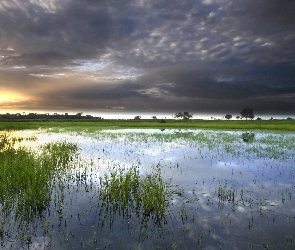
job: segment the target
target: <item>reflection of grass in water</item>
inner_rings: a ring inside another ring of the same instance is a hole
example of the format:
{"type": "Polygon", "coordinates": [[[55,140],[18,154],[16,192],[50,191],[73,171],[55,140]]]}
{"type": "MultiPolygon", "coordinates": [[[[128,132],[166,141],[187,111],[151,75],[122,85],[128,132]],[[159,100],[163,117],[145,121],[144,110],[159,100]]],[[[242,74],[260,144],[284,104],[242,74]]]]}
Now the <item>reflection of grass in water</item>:
{"type": "Polygon", "coordinates": [[[168,184],[163,182],[159,165],[151,173],[140,177],[139,168],[135,166],[126,171],[121,169],[119,170],[111,170],[110,174],[100,178],[100,197],[103,203],[103,207],[108,214],[110,220],[117,213],[125,218],[135,215],[139,218],[142,224],[147,223],[150,217],[151,217],[156,225],[160,226],[166,221],[165,214],[168,204],[168,200],[171,193],[170,193],[168,184]]]}
{"type": "Polygon", "coordinates": [[[152,138],[164,141],[165,142],[177,142],[180,146],[181,142],[188,146],[196,146],[199,148],[207,148],[216,152],[220,152],[224,151],[233,155],[238,156],[238,155],[248,153],[259,158],[267,158],[282,159],[291,158],[295,149],[295,137],[288,133],[278,133],[276,134],[262,133],[260,137],[255,138],[255,133],[251,132],[231,134],[233,133],[214,131],[203,131],[195,133],[182,130],[184,131],[177,132],[170,134],[159,134],[148,135],[152,138]]]}
{"type": "MultiPolygon", "coordinates": [[[[49,240],[45,244],[50,248],[52,238],[54,248],[60,244],[78,245],[85,249],[92,249],[83,236],[89,232],[87,228],[94,228],[93,243],[96,247],[102,242],[98,239],[105,236],[106,224],[111,225],[110,238],[110,245],[115,236],[122,233],[118,231],[118,225],[121,229],[125,238],[127,227],[132,240],[137,233],[142,237],[154,240],[154,236],[158,239],[162,237],[172,242],[171,247],[175,249],[185,246],[171,230],[171,224],[177,233],[177,222],[184,224],[182,232],[199,232],[194,242],[198,248],[209,243],[211,228],[207,236],[206,230],[198,219],[198,215],[204,215],[200,205],[205,205],[205,199],[196,204],[196,208],[192,208],[193,203],[187,203],[185,196],[190,197],[186,186],[182,197],[177,197],[174,207],[167,207],[171,192],[168,184],[163,181],[159,167],[154,168],[146,175],[139,174],[139,167],[135,166],[128,169],[113,169],[100,179],[100,186],[98,195],[95,191],[89,193],[89,210],[93,210],[93,204],[103,205],[98,210],[88,214],[87,209],[80,213],[80,203],[72,203],[72,192],[67,194],[64,184],[70,181],[76,181],[77,189],[76,201],[80,201],[85,195],[81,188],[84,182],[86,191],[87,180],[92,178],[87,167],[75,176],[63,175],[63,171],[67,169],[67,164],[71,159],[71,152],[75,151],[76,146],[68,143],[56,143],[44,145],[36,156],[26,150],[24,154],[28,153],[32,160],[27,162],[38,175],[47,175],[45,165],[53,166],[52,172],[48,175],[47,182],[40,179],[40,194],[34,194],[35,198],[43,194],[47,197],[40,208],[31,201],[30,212],[18,213],[24,217],[9,221],[11,217],[6,221],[2,222],[4,207],[0,207],[0,244],[4,233],[4,243],[14,238],[13,232],[8,240],[3,230],[8,223],[11,228],[21,228],[24,232],[23,239],[18,236],[19,242],[28,242],[28,249],[33,247],[30,237],[34,240],[34,235],[39,235],[43,229],[44,241],[49,240]],[[17,225],[21,219],[30,214],[30,218],[36,215],[38,210],[44,217],[35,219],[36,225],[27,222],[17,225]],[[156,228],[163,231],[162,235],[154,235],[156,228]],[[92,225],[87,224],[88,218],[94,218],[92,225]],[[78,207],[78,217],[74,216],[76,212],[74,205],[78,207]],[[180,213],[172,213],[178,208],[182,208],[180,213]],[[77,227],[82,229],[76,230],[77,217],[80,223],[77,227]],[[123,222],[122,228],[120,224],[120,218],[123,222]],[[185,228],[192,227],[190,231],[185,228]],[[68,176],[73,179],[67,180],[68,176]],[[30,231],[25,231],[28,227],[30,231]],[[62,176],[62,180],[58,177],[62,176]]],[[[172,148],[181,146],[196,148],[202,157],[211,157],[217,155],[218,160],[226,153],[232,154],[236,152],[254,156],[267,151],[268,147],[272,147],[275,153],[277,143],[283,143],[288,150],[295,148],[286,135],[286,142],[282,141],[283,136],[258,135],[254,143],[244,143],[241,137],[242,132],[231,134],[224,132],[201,131],[196,133],[188,131],[176,131],[172,134],[158,133],[154,135],[144,134],[135,134],[129,135],[101,133],[98,137],[111,142],[113,146],[118,142],[133,145],[140,149],[142,145],[156,146],[164,150],[168,146],[172,148]],[[276,144],[272,145],[277,140],[276,144]]],[[[203,187],[198,184],[199,189],[208,192],[208,198],[207,207],[213,210],[218,208],[220,213],[225,216],[222,220],[222,229],[232,231],[231,227],[227,223],[238,223],[233,219],[244,211],[252,215],[252,219],[241,221],[241,226],[254,230],[256,224],[255,210],[259,211],[258,216],[267,215],[265,204],[271,205],[265,201],[268,197],[255,195],[255,190],[260,189],[259,181],[251,183],[241,187],[239,183],[235,182],[236,170],[232,170],[232,176],[226,176],[219,181],[211,198],[212,191],[205,189],[203,177],[203,187]]],[[[9,137],[1,141],[0,160],[0,165],[4,160],[3,154],[11,150],[11,158],[21,155],[22,148],[15,149],[9,137]]],[[[15,194],[8,192],[3,200],[4,190],[0,190],[0,206],[10,201],[14,208],[10,207],[6,214],[17,209],[15,204],[23,198],[15,190],[15,194]]],[[[282,199],[282,203],[288,204],[287,191],[278,192],[282,199]]],[[[180,159],[177,163],[177,168],[186,167],[180,159]]],[[[287,239],[288,245],[293,246],[292,236],[287,239]]],[[[25,184],[32,177],[23,175],[25,184]]],[[[214,221],[211,222],[213,232],[215,234],[214,221]]],[[[288,214],[288,220],[292,222],[292,215],[288,214]]],[[[242,181],[246,178],[240,170],[242,181]]],[[[289,193],[291,201],[292,191],[290,187],[289,193]]],[[[104,155],[106,159],[111,153],[104,155]]],[[[195,194],[201,198],[201,193],[195,194]]],[[[172,191],[173,195],[179,193],[172,191]]],[[[132,152],[128,150],[128,156],[132,152]]],[[[25,190],[29,187],[21,187],[25,190]]],[[[259,241],[260,247],[263,242],[259,241]]]]}
{"type": "Polygon", "coordinates": [[[54,143],[45,145],[41,150],[40,154],[37,154],[23,147],[14,147],[16,141],[8,136],[4,134],[0,136],[0,188],[1,218],[2,220],[14,211],[17,217],[22,220],[28,221],[34,218],[38,213],[40,216],[49,204],[51,196],[50,188],[51,182],[61,170],[65,170],[72,154],[76,152],[77,148],[76,144],[66,143],[54,143]]]}

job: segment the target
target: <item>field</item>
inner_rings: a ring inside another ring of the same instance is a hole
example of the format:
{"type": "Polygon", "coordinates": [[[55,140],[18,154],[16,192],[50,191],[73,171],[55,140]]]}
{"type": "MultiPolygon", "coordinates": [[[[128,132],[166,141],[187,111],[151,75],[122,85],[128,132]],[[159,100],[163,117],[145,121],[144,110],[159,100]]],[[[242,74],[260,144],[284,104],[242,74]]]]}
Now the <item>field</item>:
{"type": "Polygon", "coordinates": [[[71,131],[83,131],[94,132],[101,129],[120,128],[149,128],[176,129],[180,128],[195,129],[200,129],[233,130],[262,130],[285,131],[295,131],[295,120],[268,120],[270,121],[262,120],[261,121],[255,120],[251,121],[239,120],[240,121],[232,120],[186,120],[188,121],[180,120],[169,120],[158,120],[110,120],[90,121],[29,121],[25,122],[21,121],[15,122],[6,121],[6,122],[0,121],[0,130],[9,130],[32,129],[43,129],[56,127],[65,129],[71,131]]]}
{"type": "Polygon", "coordinates": [[[295,177],[295,144],[294,121],[168,121],[164,123],[153,121],[105,121],[97,122],[2,122],[0,136],[0,249],[295,249],[295,177]]]}

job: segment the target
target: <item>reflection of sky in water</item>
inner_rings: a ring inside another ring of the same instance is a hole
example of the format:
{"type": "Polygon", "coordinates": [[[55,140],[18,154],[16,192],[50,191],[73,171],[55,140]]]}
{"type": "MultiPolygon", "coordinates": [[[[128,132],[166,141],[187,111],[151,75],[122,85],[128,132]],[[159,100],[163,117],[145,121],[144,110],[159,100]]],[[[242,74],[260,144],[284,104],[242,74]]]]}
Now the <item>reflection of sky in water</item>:
{"type": "Polygon", "coordinates": [[[174,130],[166,129],[164,132],[156,129],[122,129],[120,130],[106,130],[93,135],[86,134],[82,135],[78,135],[74,133],[45,133],[41,131],[33,131],[15,132],[14,136],[19,137],[23,136],[28,138],[33,136],[37,136],[37,141],[25,141],[26,146],[30,147],[56,141],[64,141],[77,143],[79,149],[79,153],[85,165],[91,164],[91,168],[97,169],[106,171],[108,167],[118,166],[125,167],[135,165],[139,165],[143,171],[147,171],[152,166],[159,164],[162,166],[167,178],[172,178],[180,184],[199,183],[204,181],[212,183],[219,180],[226,179],[231,182],[236,181],[236,185],[250,185],[252,182],[262,186],[270,186],[289,185],[294,184],[294,166],[295,158],[291,149],[282,149],[286,154],[286,159],[273,159],[271,151],[268,158],[263,148],[267,147],[267,143],[261,143],[258,141],[270,137],[274,142],[291,138],[294,142],[295,134],[284,134],[256,133],[255,138],[256,142],[247,144],[242,142],[240,138],[241,132],[220,132],[223,136],[227,135],[236,136],[235,140],[228,143],[223,141],[217,141],[213,131],[191,130],[174,130]],[[170,140],[164,138],[172,134],[191,133],[193,134],[204,133],[208,141],[206,142],[187,139],[177,138],[170,140]],[[257,150],[263,151],[266,157],[262,158],[256,155],[257,150]],[[209,150],[211,137],[214,142],[209,150]],[[157,134],[159,137],[152,137],[151,134],[157,134]]]}
{"type": "MultiPolygon", "coordinates": [[[[255,139],[253,143],[244,143],[241,137],[242,132],[224,131],[219,132],[196,130],[167,130],[162,131],[154,129],[125,129],[121,130],[107,130],[92,134],[58,133],[50,133],[31,131],[17,132],[14,136],[37,136],[37,141],[25,141],[26,146],[33,148],[48,142],[63,141],[78,143],[80,160],[77,169],[72,171],[81,171],[86,167],[92,174],[92,181],[97,184],[100,175],[113,167],[121,168],[135,165],[140,167],[141,174],[148,173],[153,166],[160,165],[163,177],[175,187],[180,188],[183,192],[182,196],[173,196],[171,210],[175,232],[170,232],[173,238],[184,225],[179,212],[184,206],[187,211],[189,219],[185,222],[187,246],[196,241],[196,232],[207,232],[206,249],[213,249],[223,241],[221,245],[234,249],[242,249],[231,245],[231,239],[235,240],[235,246],[249,246],[249,242],[256,242],[259,237],[263,237],[268,241],[281,240],[285,233],[294,232],[295,204],[294,200],[295,190],[295,166],[294,147],[295,135],[290,133],[271,133],[265,132],[255,133],[255,139]],[[233,190],[235,201],[221,200],[218,194],[220,187],[226,192],[233,190]],[[192,133],[192,137],[182,137],[181,133],[192,133]],[[201,132],[204,136],[202,140],[197,137],[201,132]],[[279,234],[275,228],[281,227],[279,234]],[[291,221],[287,222],[288,214],[291,221]]],[[[77,205],[74,209],[75,213],[84,206],[89,206],[88,195],[81,192],[81,198],[77,197],[77,205]]],[[[91,223],[91,219],[84,218],[84,224],[91,223]]],[[[89,218],[93,218],[93,212],[87,212],[89,218]]],[[[86,181],[91,182],[90,176],[86,181]]],[[[78,233],[80,228],[75,228],[78,233]]]]}

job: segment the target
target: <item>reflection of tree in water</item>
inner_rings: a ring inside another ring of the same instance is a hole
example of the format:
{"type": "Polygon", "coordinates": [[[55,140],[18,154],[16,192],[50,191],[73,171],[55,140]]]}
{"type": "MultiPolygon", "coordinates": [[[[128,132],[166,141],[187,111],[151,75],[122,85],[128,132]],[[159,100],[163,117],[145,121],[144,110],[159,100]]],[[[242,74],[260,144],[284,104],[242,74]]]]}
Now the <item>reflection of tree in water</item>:
{"type": "Polygon", "coordinates": [[[105,222],[109,222],[111,227],[114,222],[114,218],[118,216],[123,220],[128,221],[132,219],[136,219],[140,225],[141,229],[143,233],[149,226],[160,228],[167,223],[166,212],[168,205],[168,201],[171,194],[168,184],[163,181],[159,166],[156,166],[151,173],[144,176],[140,176],[139,169],[138,167],[132,167],[126,171],[125,169],[115,170],[116,169],[111,170],[110,174],[100,178],[100,183],[99,196],[102,202],[100,214],[101,224],[103,226],[105,222]]]}
{"type": "Polygon", "coordinates": [[[253,133],[246,132],[241,134],[243,135],[241,136],[244,142],[248,143],[249,142],[253,142],[255,138],[255,134],[253,133]]]}

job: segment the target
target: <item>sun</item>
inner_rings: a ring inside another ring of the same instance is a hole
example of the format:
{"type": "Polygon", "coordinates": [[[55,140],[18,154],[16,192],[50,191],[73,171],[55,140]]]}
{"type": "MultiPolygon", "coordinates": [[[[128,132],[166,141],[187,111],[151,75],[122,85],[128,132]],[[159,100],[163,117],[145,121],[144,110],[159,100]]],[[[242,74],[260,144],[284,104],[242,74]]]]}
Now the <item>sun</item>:
{"type": "Polygon", "coordinates": [[[3,93],[0,93],[0,103],[5,103],[5,104],[18,102],[26,100],[26,98],[22,95],[14,93],[5,92],[1,92],[3,93]]]}

